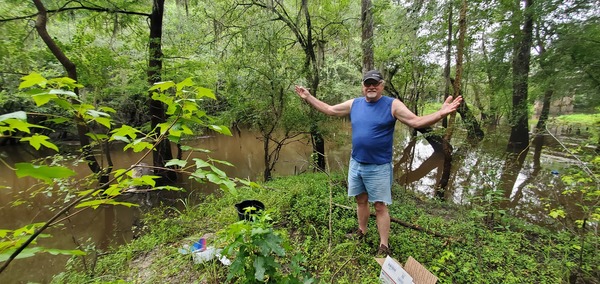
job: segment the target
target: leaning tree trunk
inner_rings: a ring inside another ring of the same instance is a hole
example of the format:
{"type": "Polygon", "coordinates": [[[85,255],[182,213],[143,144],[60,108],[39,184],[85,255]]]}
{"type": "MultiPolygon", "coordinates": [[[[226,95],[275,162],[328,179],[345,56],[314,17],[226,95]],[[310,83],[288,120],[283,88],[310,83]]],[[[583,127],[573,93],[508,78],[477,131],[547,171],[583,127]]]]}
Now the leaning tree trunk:
{"type": "MultiPolygon", "coordinates": [[[[436,196],[443,199],[445,198],[445,192],[449,182],[452,163],[452,147],[450,147],[450,143],[452,136],[454,127],[455,113],[452,113],[449,118],[444,140],[448,142],[443,144],[444,160],[442,175],[438,184],[436,187],[436,196]]],[[[459,19],[459,37],[457,46],[456,67],[456,72],[453,84],[453,93],[455,97],[461,94],[461,84],[463,69],[463,64],[464,46],[466,30],[466,15],[467,7],[466,0],[461,1],[461,7],[459,19]]]]}
{"type": "Polygon", "coordinates": [[[511,131],[507,151],[516,154],[525,154],[529,144],[528,111],[528,105],[527,101],[528,93],[528,77],[530,66],[530,48],[532,44],[533,26],[533,8],[532,10],[533,0],[525,0],[524,23],[523,28],[520,35],[516,37],[518,39],[516,44],[513,62],[513,91],[511,121],[511,131]]]}
{"type": "Polygon", "coordinates": [[[546,57],[547,57],[547,51],[545,47],[546,46],[541,37],[539,31],[536,33],[537,37],[537,45],[539,49],[540,66],[545,78],[547,78],[550,83],[546,88],[543,99],[542,109],[536,127],[535,133],[536,137],[534,139],[541,135],[541,134],[546,127],[546,123],[549,116],[551,102],[554,92],[553,68],[551,64],[546,57]]]}
{"type": "MultiPolygon", "coordinates": [[[[75,81],[77,81],[77,74],[76,65],[67,57],[49,34],[46,27],[47,25],[47,11],[41,0],[32,0],[37,9],[38,13],[35,25],[36,31],[53,54],[65,69],[69,77],[75,81]]],[[[111,163],[107,169],[103,169],[93,154],[88,135],[89,129],[82,117],[75,113],[75,121],[79,140],[83,155],[83,156],[92,172],[100,175],[99,180],[102,185],[108,181],[108,175],[112,167],[111,163]]],[[[77,88],[73,91],[79,96],[79,89],[77,88]]],[[[111,161],[110,156],[107,156],[107,160],[111,161]]],[[[108,151],[105,151],[107,155],[109,155],[108,151]]]]}
{"type": "MultiPolygon", "coordinates": [[[[163,15],[164,9],[164,0],[154,0],[152,10],[150,17],[149,57],[149,62],[147,74],[149,84],[151,85],[161,81],[162,63],[162,49],[161,45],[162,37],[163,15]]],[[[167,183],[176,181],[176,174],[172,171],[167,171],[164,167],[167,161],[173,159],[170,143],[167,139],[162,139],[153,153],[153,163],[155,170],[155,174],[161,177],[161,183],[167,183]]],[[[149,102],[152,129],[155,131],[154,135],[157,140],[160,135],[158,125],[166,121],[165,107],[161,101],[150,99],[149,102]]]]}
{"type": "Polygon", "coordinates": [[[464,98],[460,105],[457,111],[460,115],[467,130],[467,138],[470,140],[480,141],[483,140],[485,134],[481,128],[479,123],[469,108],[467,103],[464,98]]]}
{"type": "MultiPolygon", "coordinates": [[[[474,140],[478,142],[484,139],[484,133],[480,126],[479,122],[475,117],[472,112],[469,108],[465,98],[463,96],[463,99],[457,110],[460,115],[464,125],[467,130],[467,138],[470,140],[474,140]]],[[[454,86],[454,80],[452,80],[453,84],[454,86]]],[[[462,96],[462,89],[461,94],[462,96]]]]}
{"type": "Polygon", "coordinates": [[[552,88],[549,89],[545,91],[543,100],[542,109],[539,117],[538,122],[536,125],[536,135],[538,135],[545,129],[550,110],[551,100],[552,97],[554,92],[552,88]]]}

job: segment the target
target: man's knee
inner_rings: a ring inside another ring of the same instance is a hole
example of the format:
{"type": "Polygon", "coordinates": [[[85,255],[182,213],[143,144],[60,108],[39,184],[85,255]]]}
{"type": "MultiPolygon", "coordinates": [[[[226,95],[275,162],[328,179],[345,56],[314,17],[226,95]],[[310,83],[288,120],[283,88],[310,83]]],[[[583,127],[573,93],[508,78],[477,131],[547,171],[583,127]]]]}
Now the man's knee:
{"type": "Polygon", "coordinates": [[[364,193],[357,195],[355,198],[358,205],[364,205],[368,204],[368,195],[365,193],[364,193]]]}
{"type": "Polygon", "coordinates": [[[387,205],[385,203],[381,202],[375,202],[374,205],[376,213],[386,213],[387,211],[387,205]]]}

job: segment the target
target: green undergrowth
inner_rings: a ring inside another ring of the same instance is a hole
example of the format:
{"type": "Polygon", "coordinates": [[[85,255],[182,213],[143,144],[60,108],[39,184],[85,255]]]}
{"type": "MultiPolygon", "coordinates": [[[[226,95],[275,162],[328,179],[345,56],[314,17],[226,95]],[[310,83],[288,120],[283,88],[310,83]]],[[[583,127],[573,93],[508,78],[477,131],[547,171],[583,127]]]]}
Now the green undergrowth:
{"type": "MultiPolygon", "coordinates": [[[[239,190],[239,195],[224,194],[207,196],[200,204],[181,209],[159,208],[152,211],[144,219],[146,233],[128,244],[97,257],[93,268],[89,265],[92,254],[87,256],[87,269],[83,269],[82,258],[74,258],[68,263],[67,271],[55,277],[54,283],[104,283],[108,282],[153,283],[261,283],[252,276],[257,275],[255,270],[249,270],[259,259],[272,261],[259,263],[261,267],[277,267],[271,277],[261,278],[276,283],[298,283],[314,281],[314,283],[378,283],[380,268],[375,260],[378,237],[374,218],[370,219],[366,241],[348,239],[345,234],[357,227],[354,211],[341,206],[354,206],[353,201],[346,196],[344,177],[321,174],[304,174],[277,179],[258,189],[239,190]],[[245,263],[246,268],[232,265],[224,266],[217,260],[195,264],[189,254],[182,254],[178,250],[203,236],[207,237],[208,245],[223,248],[228,245],[259,244],[251,263],[245,263]],[[265,212],[272,220],[259,226],[239,220],[234,204],[246,199],[256,199],[265,203],[265,212]],[[246,236],[234,239],[240,228],[252,228],[252,234],[258,231],[268,235],[270,239],[247,239],[251,231],[245,231],[246,236]],[[286,250],[272,257],[261,257],[265,252],[261,246],[268,242],[273,251],[286,250]],[[231,270],[243,272],[232,276],[231,270]],[[278,238],[278,242],[271,242],[272,238],[278,238]]],[[[579,238],[564,232],[553,232],[506,217],[493,227],[485,223],[474,206],[467,208],[418,195],[396,186],[393,191],[395,203],[389,206],[391,217],[417,226],[426,232],[414,229],[395,223],[391,224],[390,243],[394,257],[403,263],[411,255],[441,279],[437,283],[568,283],[573,275],[590,283],[597,283],[599,259],[592,246],[597,246],[597,239],[581,242],[579,238]]],[[[258,270],[262,275],[270,271],[258,270]]]]}
{"type": "Polygon", "coordinates": [[[600,114],[596,112],[597,113],[587,113],[589,114],[579,113],[571,114],[558,116],[556,119],[560,122],[565,123],[571,123],[578,124],[586,126],[600,126],[600,114]]]}

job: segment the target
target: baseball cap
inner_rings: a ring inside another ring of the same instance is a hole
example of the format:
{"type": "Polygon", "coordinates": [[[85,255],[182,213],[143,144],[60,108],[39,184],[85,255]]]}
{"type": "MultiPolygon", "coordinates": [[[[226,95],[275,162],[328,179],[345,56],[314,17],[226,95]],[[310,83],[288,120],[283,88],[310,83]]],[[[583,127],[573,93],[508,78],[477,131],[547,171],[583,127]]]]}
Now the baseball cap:
{"type": "Polygon", "coordinates": [[[378,70],[371,70],[367,72],[366,72],[363,77],[363,82],[365,82],[367,80],[374,80],[379,81],[383,80],[383,76],[381,74],[378,70]]]}

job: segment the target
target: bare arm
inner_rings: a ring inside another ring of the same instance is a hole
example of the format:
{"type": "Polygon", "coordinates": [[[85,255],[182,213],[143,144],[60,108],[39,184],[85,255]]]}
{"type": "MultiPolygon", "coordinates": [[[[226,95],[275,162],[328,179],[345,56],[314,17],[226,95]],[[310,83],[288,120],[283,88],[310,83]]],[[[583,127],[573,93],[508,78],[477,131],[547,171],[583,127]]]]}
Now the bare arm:
{"type": "Polygon", "coordinates": [[[422,116],[417,116],[411,111],[399,100],[394,100],[392,107],[392,113],[395,118],[401,122],[413,128],[421,128],[429,126],[437,122],[449,114],[456,111],[462,100],[462,97],[460,96],[455,99],[450,95],[443,104],[440,110],[430,114],[422,116]]]}
{"type": "Polygon", "coordinates": [[[345,116],[350,114],[351,107],[352,105],[353,99],[332,106],[322,101],[311,95],[309,91],[305,88],[301,86],[295,86],[295,90],[299,97],[303,99],[317,110],[327,115],[334,116],[345,116]]]}

